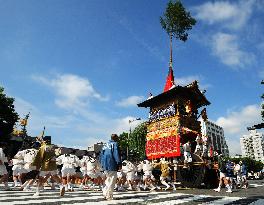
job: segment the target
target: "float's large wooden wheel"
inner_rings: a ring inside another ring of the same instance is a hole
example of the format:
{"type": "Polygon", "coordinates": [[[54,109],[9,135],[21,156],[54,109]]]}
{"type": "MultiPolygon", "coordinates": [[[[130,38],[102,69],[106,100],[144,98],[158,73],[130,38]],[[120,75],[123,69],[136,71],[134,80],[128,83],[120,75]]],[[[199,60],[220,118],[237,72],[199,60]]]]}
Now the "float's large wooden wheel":
{"type": "Polygon", "coordinates": [[[214,188],[218,186],[219,182],[219,178],[217,169],[214,167],[210,169],[207,166],[204,179],[204,183],[206,188],[214,188]]]}
{"type": "Polygon", "coordinates": [[[200,187],[204,180],[205,172],[205,167],[204,160],[199,156],[195,154],[192,154],[192,156],[193,162],[189,164],[189,167],[187,168],[183,168],[183,164],[179,166],[179,168],[177,174],[177,178],[181,183],[183,186],[192,188],[196,187],[200,187]]]}

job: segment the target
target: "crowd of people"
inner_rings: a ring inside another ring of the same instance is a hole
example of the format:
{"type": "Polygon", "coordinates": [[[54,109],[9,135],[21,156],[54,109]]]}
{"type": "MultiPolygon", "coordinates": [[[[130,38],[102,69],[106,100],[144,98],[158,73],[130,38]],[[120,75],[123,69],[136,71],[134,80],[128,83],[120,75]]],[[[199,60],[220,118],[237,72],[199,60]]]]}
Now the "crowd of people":
{"type": "MultiPolygon", "coordinates": [[[[113,200],[113,191],[136,190],[150,190],[161,189],[161,187],[165,190],[176,190],[175,181],[172,177],[173,168],[170,163],[163,158],[152,161],[146,159],[136,164],[126,160],[121,161],[118,145],[118,136],[114,133],[110,139],[103,147],[100,156],[93,156],[85,155],[78,158],[74,153],[62,154],[58,154],[56,146],[51,144],[49,140],[44,141],[41,143],[34,143],[31,148],[19,150],[17,154],[11,159],[7,159],[4,153],[4,149],[8,147],[5,143],[0,146],[0,183],[4,183],[5,190],[9,190],[15,188],[24,191],[32,190],[33,185],[35,191],[34,196],[39,196],[45,185],[49,184],[52,190],[59,186],[60,194],[62,197],[66,191],[69,192],[74,191],[74,188],[79,186],[80,189],[88,190],[96,188],[102,191],[106,200],[113,200]],[[8,187],[8,166],[12,167],[13,187],[8,187]],[[157,176],[153,171],[158,169],[160,172],[157,176]]],[[[218,156],[219,176],[219,187],[213,190],[220,192],[221,188],[225,185],[228,192],[232,192],[232,188],[246,188],[248,187],[246,166],[241,162],[237,164],[229,161],[225,161],[221,154],[218,156]]],[[[184,152],[185,158],[189,158],[185,152],[189,151],[185,145],[184,152]]]]}
{"type": "MultiPolygon", "coordinates": [[[[20,149],[12,159],[7,159],[4,152],[8,144],[1,144],[0,153],[0,183],[4,183],[4,190],[15,189],[25,191],[35,190],[34,196],[40,195],[45,186],[49,185],[51,189],[59,188],[62,197],[66,191],[71,192],[77,187],[86,190],[97,188],[102,191],[106,200],[113,200],[113,190],[121,191],[127,190],[145,190],[149,189],[153,190],[157,188],[152,171],[154,167],[151,161],[145,160],[136,165],[126,159],[121,162],[119,150],[117,142],[118,136],[113,134],[110,141],[105,144],[99,156],[93,156],[85,155],[78,158],[74,153],[62,154],[60,155],[56,146],[51,144],[48,140],[38,143],[34,143],[30,149],[20,149]],[[10,167],[13,181],[11,188],[8,184],[10,177],[9,171],[10,167]]],[[[170,185],[166,183],[167,174],[163,174],[161,178],[161,182],[169,187],[170,185]]],[[[157,163],[156,166],[161,166],[161,163],[157,163]]]]}
{"type": "Polygon", "coordinates": [[[85,188],[85,186],[89,180],[97,183],[102,182],[103,174],[100,168],[97,159],[87,155],[85,155],[80,158],[73,153],[59,155],[58,148],[47,140],[40,143],[34,143],[30,149],[20,149],[12,159],[7,159],[4,153],[4,149],[6,148],[7,144],[2,144],[0,150],[0,182],[3,182],[5,190],[9,190],[12,188],[16,188],[22,191],[29,191],[34,184],[36,192],[35,192],[34,196],[39,196],[44,185],[48,183],[51,185],[51,189],[55,189],[55,183],[60,189],[60,195],[63,196],[66,191],[73,191],[75,184],[80,184],[81,187],[85,188]],[[8,186],[9,173],[10,167],[13,180],[13,187],[8,186]]]}
{"type": "Polygon", "coordinates": [[[246,189],[248,188],[247,173],[247,169],[245,164],[241,161],[238,163],[233,162],[229,160],[226,161],[221,154],[218,157],[219,180],[219,186],[213,191],[220,192],[221,189],[224,185],[227,189],[228,190],[225,192],[232,193],[232,189],[236,188],[241,188],[246,189]]]}

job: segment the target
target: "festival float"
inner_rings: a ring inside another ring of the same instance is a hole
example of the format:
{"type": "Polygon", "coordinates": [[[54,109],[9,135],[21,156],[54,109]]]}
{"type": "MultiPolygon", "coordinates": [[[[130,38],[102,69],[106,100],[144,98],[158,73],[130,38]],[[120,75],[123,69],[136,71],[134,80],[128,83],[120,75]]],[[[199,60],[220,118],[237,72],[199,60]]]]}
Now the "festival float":
{"type": "Polygon", "coordinates": [[[149,108],[149,114],[147,126],[146,145],[146,157],[152,161],[157,159],[164,158],[174,166],[174,180],[180,181],[185,187],[198,187],[203,183],[208,184],[208,180],[211,179],[211,183],[215,184],[217,179],[216,172],[212,165],[213,157],[213,152],[208,139],[201,130],[201,123],[205,123],[207,119],[206,108],[210,103],[206,98],[203,91],[201,93],[197,80],[185,86],[176,85],[174,81],[174,77],[172,65],[172,55],[170,61],[169,71],[164,88],[163,92],[155,97],[151,95],[147,100],[138,104],[138,107],[149,108]],[[202,121],[197,120],[201,115],[202,121]],[[184,150],[187,146],[190,150],[184,150]],[[189,159],[185,155],[189,153],[189,159]]]}

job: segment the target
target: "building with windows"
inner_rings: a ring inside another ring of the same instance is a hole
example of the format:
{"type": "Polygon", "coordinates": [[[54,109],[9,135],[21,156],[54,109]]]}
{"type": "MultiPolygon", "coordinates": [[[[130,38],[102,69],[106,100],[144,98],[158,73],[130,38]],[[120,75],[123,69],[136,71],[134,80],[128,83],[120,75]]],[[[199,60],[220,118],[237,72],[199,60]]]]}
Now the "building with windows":
{"type": "Polygon", "coordinates": [[[98,143],[91,145],[93,146],[88,146],[87,149],[88,152],[93,152],[97,154],[99,154],[101,151],[105,143],[101,142],[98,142],[98,143]]]}
{"type": "Polygon", "coordinates": [[[208,137],[213,147],[213,150],[219,152],[217,153],[222,154],[225,156],[229,156],[229,151],[228,146],[225,139],[224,132],[223,128],[208,120],[206,121],[202,121],[201,123],[202,127],[202,131],[203,135],[209,136],[208,137]]]}
{"type": "Polygon", "coordinates": [[[240,139],[241,148],[242,154],[243,157],[247,157],[260,161],[264,162],[264,134],[262,133],[257,132],[254,128],[253,130],[249,130],[249,134],[247,135],[243,135],[240,139]]]}

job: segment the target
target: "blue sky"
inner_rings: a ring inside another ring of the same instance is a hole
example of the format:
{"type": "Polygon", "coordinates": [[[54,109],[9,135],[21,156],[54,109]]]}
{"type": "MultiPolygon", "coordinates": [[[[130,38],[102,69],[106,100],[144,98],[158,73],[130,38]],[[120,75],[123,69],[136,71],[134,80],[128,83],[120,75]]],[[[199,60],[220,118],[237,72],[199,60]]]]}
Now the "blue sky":
{"type": "MultiPolygon", "coordinates": [[[[164,12],[167,1],[131,0],[124,1],[120,0],[59,0],[25,1],[13,0],[0,2],[0,85],[4,87],[7,94],[15,98],[16,109],[22,118],[30,111],[31,115],[28,127],[29,135],[38,136],[45,125],[47,135],[51,135],[54,143],[67,146],[83,148],[98,141],[106,141],[112,133],[119,133],[129,130],[129,126],[135,127],[139,122],[128,123],[129,119],[140,117],[146,121],[148,114],[148,109],[138,108],[136,104],[146,99],[151,91],[155,96],[162,92],[168,70],[169,58],[169,38],[160,26],[159,18],[164,12]]],[[[201,88],[207,90],[206,95],[211,104],[208,108],[209,119],[224,127],[226,137],[231,153],[240,153],[239,137],[247,132],[246,127],[261,121],[260,113],[261,95],[263,91],[260,83],[264,76],[264,38],[263,34],[264,2],[259,0],[221,1],[196,1],[186,0],[182,2],[198,22],[191,32],[187,42],[173,41],[173,65],[176,84],[185,85],[197,79],[201,88]]]]}

